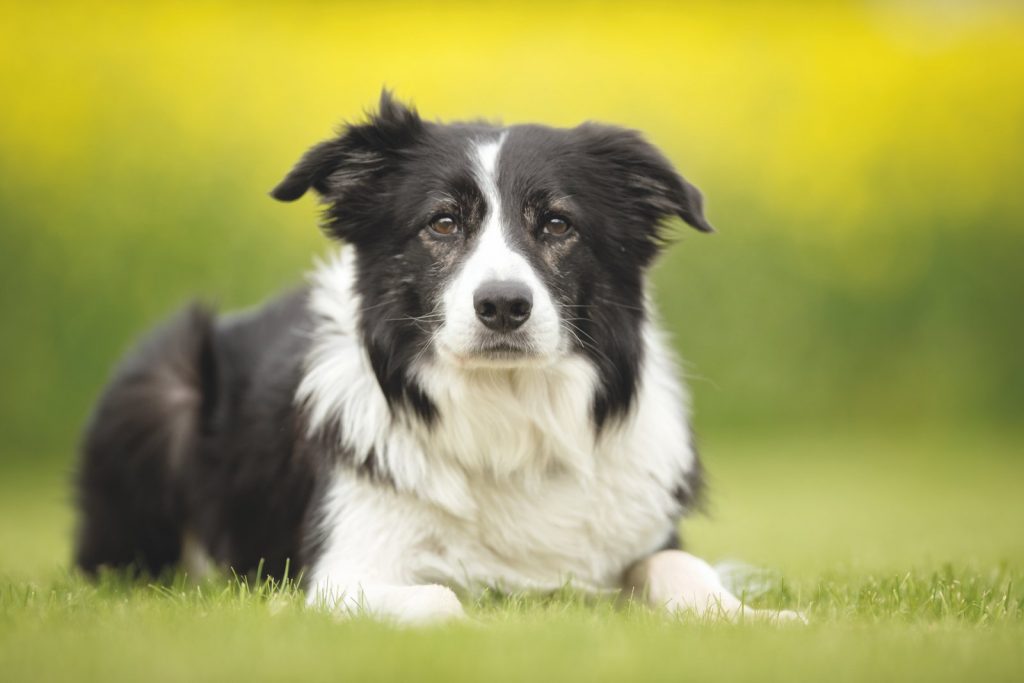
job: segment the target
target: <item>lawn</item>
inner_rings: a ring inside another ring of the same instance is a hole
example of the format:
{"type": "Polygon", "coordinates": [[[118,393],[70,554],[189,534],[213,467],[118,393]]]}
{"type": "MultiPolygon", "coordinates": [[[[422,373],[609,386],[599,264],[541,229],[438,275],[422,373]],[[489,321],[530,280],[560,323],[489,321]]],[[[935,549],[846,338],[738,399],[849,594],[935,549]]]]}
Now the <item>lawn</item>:
{"type": "Polygon", "coordinates": [[[596,680],[881,680],[1020,680],[1024,675],[1024,546],[1021,542],[1024,500],[1018,493],[1024,470],[1017,439],[1006,437],[842,437],[832,434],[820,437],[708,440],[704,443],[714,491],[709,515],[683,526],[691,550],[735,569],[736,580],[758,606],[798,607],[808,614],[810,626],[711,623],[697,618],[671,620],[641,608],[589,600],[568,590],[556,596],[485,596],[468,600],[471,623],[421,630],[397,630],[363,620],[340,622],[303,608],[301,596],[291,588],[221,579],[196,586],[181,580],[166,585],[127,584],[112,577],[94,586],[68,573],[66,561],[71,516],[64,485],[66,466],[11,460],[0,485],[0,669],[3,680],[269,680],[273,679],[596,680]]]}
{"type": "Polygon", "coordinates": [[[26,680],[503,680],[1024,680],[1024,317],[1021,313],[1024,241],[1024,11],[1011,2],[477,3],[152,1],[135,3],[9,2],[0,15],[0,286],[0,681],[26,680]],[[655,298],[689,372],[711,487],[709,514],[683,524],[688,549],[725,568],[754,605],[801,609],[811,622],[800,627],[676,620],[575,595],[466,598],[472,622],[425,630],[399,630],[308,611],[294,589],[222,579],[203,584],[87,583],[70,571],[69,444],[116,358],[133,337],[194,296],[233,310],[295,283],[326,246],[311,197],[286,207],[265,196],[304,150],[342,121],[358,121],[386,84],[432,120],[495,120],[571,126],[594,119],[641,130],[705,195],[714,237],[669,225],[672,245],[653,274],[655,298]]]}

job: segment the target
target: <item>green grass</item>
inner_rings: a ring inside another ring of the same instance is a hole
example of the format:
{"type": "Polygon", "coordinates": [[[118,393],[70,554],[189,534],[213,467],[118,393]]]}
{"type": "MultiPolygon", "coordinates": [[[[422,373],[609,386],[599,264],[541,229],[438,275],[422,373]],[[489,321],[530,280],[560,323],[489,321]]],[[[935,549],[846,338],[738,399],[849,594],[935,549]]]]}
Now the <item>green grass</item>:
{"type": "Polygon", "coordinates": [[[724,624],[697,618],[670,619],[644,608],[585,598],[568,590],[553,596],[486,596],[466,599],[472,622],[430,629],[398,630],[364,620],[341,622],[305,608],[295,588],[223,578],[196,585],[180,580],[158,585],[107,577],[97,585],[85,582],[67,570],[69,515],[61,468],[12,462],[0,483],[0,671],[4,680],[333,680],[404,679],[461,680],[1018,680],[1024,677],[1024,553],[1021,542],[1024,500],[1016,494],[1024,472],[1016,438],[842,438],[829,437],[704,443],[714,488],[712,515],[684,525],[692,550],[714,561],[736,559],[762,567],[747,583],[749,600],[757,606],[799,608],[809,616],[810,625],[724,624]]]}

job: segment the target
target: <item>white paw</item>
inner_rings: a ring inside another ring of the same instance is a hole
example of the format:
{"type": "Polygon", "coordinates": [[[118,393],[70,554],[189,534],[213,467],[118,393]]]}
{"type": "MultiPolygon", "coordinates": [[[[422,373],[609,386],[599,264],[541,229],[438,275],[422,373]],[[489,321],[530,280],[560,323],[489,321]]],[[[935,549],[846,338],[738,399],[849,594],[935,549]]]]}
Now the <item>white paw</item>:
{"type": "Polygon", "coordinates": [[[426,625],[466,618],[460,602],[452,590],[444,586],[434,584],[422,585],[396,585],[352,582],[341,584],[321,584],[310,591],[307,600],[308,606],[332,611],[335,616],[343,619],[365,617],[378,619],[401,625],[426,625]]]}
{"type": "Polygon", "coordinates": [[[801,612],[789,610],[755,609],[745,607],[736,616],[736,621],[749,620],[761,622],[781,624],[786,623],[800,624],[805,625],[809,623],[805,615],[801,612]]]}
{"type": "Polygon", "coordinates": [[[780,622],[791,622],[805,625],[809,624],[809,620],[807,618],[802,612],[790,610],[781,610],[776,615],[776,619],[780,622]]]}
{"type": "Polygon", "coordinates": [[[466,615],[458,598],[451,589],[440,585],[423,585],[403,589],[402,594],[396,598],[388,611],[390,616],[400,624],[417,626],[435,624],[464,619],[466,615]]]}

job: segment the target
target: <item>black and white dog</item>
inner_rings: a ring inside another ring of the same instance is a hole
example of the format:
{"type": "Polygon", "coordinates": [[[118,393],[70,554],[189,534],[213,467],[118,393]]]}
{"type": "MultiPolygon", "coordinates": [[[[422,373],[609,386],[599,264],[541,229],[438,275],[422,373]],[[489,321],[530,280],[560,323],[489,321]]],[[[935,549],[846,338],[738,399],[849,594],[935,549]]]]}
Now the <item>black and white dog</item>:
{"type": "Polygon", "coordinates": [[[150,335],[121,365],[100,401],[87,432],[77,482],[80,517],[75,560],[83,570],[132,565],[154,573],[181,563],[193,573],[211,565],[276,574],[301,567],[310,601],[344,613],[361,612],[409,623],[462,615],[455,589],[551,590],[567,583],[589,590],[625,589],[673,611],[719,609],[731,616],[745,610],[705,562],[678,549],[677,521],[700,500],[701,468],[688,426],[687,398],[648,297],[646,276],[661,246],[662,221],[674,215],[700,231],[710,231],[699,195],[639,133],[594,123],[564,130],[534,125],[443,124],[428,122],[384,92],[377,114],[311,149],[271,194],[293,202],[312,188],[326,204],[324,230],[349,246],[313,272],[310,285],[253,311],[216,318],[205,308],[193,306],[150,335]]]}

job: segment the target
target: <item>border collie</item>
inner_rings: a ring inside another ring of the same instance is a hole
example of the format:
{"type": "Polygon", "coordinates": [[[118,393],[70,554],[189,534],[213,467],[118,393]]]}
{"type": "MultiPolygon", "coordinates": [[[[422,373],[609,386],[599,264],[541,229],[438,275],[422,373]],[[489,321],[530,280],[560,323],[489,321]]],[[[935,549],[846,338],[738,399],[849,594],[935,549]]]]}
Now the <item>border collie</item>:
{"type": "Polygon", "coordinates": [[[219,317],[195,304],[152,333],[123,361],[100,399],[86,433],[76,483],[80,516],[74,560],[83,571],[130,566],[154,574],[180,564],[193,574],[215,566],[276,575],[300,569],[310,603],[343,614],[362,613],[409,624],[462,616],[457,590],[549,591],[567,584],[593,591],[623,590],[669,610],[768,615],[742,606],[705,562],[680,550],[676,524],[701,500],[702,472],[688,424],[687,397],[650,301],[647,274],[662,245],[663,221],[675,215],[699,231],[710,232],[699,193],[637,132],[589,122],[574,128],[428,122],[384,91],[376,114],[308,150],[271,196],[293,202],[312,189],[325,204],[323,230],[348,246],[312,274],[310,284],[252,311],[219,317]]]}

